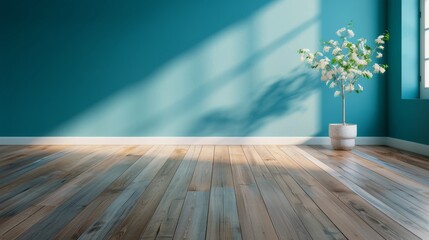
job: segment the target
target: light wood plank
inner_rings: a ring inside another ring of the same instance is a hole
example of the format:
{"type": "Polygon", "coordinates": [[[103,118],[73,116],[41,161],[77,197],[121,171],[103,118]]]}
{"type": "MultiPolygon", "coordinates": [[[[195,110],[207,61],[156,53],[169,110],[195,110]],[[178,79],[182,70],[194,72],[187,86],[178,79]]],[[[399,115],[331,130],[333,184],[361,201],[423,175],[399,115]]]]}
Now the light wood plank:
{"type": "Polygon", "coordinates": [[[204,239],[206,233],[207,213],[208,215],[207,207],[209,203],[209,191],[191,191],[187,193],[182,211],[178,223],[176,232],[173,239],[177,240],[180,239],[204,239]]]}
{"type": "Polygon", "coordinates": [[[0,146],[0,195],[0,239],[170,239],[347,239],[429,239],[429,231],[426,227],[429,223],[429,192],[427,172],[429,165],[426,157],[411,153],[381,146],[359,147],[354,152],[338,151],[318,146],[153,146],[0,146]]]}
{"type": "Polygon", "coordinates": [[[378,159],[371,156],[367,155],[360,156],[354,153],[344,152],[344,156],[349,160],[354,162],[379,174],[405,187],[422,195],[427,198],[429,198],[429,194],[428,185],[423,184],[416,180],[410,177],[407,173],[403,174],[399,171],[399,172],[394,169],[396,168],[391,168],[388,166],[384,166],[378,159]]]}
{"type": "Polygon", "coordinates": [[[212,182],[210,196],[210,202],[207,229],[206,239],[212,240],[223,239],[242,239],[240,225],[238,215],[237,204],[235,196],[231,165],[228,147],[226,146],[216,146],[215,150],[213,167],[212,182]]]}
{"type": "Polygon", "coordinates": [[[124,216],[123,220],[118,221],[118,223],[109,233],[111,239],[139,239],[147,226],[156,209],[173,177],[175,172],[184,158],[189,147],[187,146],[179,146],[172,151],[168,150],[169,156],[167,159],[157,160],[153,160],[155,171],[156,174],[153,178],[152,173],[142,174],[142,181],[136,182],[143,185],[144,190],[145,191],[137,195],[138,199],[132,201],[130,210],[128,215],[124,216]],[[150,178],[144,177],[148,174],[150,178]],[[149,180],[149,185],[146,185],[149,180]]]}
{"type": "Polygon", "coordinates": [[[426,170],[429,170],[429,157],[410,152],[405,150],[397,149],[391,147],[383,146],[366,146],[365,148],[369,150],[377,152],[378,154],[385,155],[392,155],[397,159],[426,170]]]}
{"type": "MultiPolygon", "coordinates": [[[[57,190],[84,172],[89,168],[98,163],[102,159],[97,157],[97,152],[92,152],[87,155],[81,158],[79,158],[71,164],[67,165],[62,169],[57,171],[43,182],[43,184],[38,186],[34,186],[28,190],[24,191],[5,201],[0,204],[0,215],[3,221],[21,211],[21,209],[25,209],[33,204],[36,204],[39,200],[44,198],[47,195],[57,190]]],[[[69,160],[70,158],[65,159],[69,160]]]]}
{"type": "Polygon", "coordinates": [[[11,182],[0,182],[0,195],[20,185],[25,184],[30,180],[35,179],[41,176],[45,176],[50,174],[54,175],[57,174],[61,174],[61,172],[64,172],[63,169],[67,169],[75,165],[75,160],[83,158],[88,155],[88,151],[90,151],[90,147],[76,147],[76,149],[73,149],[70,153],[63,155],[55,160],[41,166],[30,172],[19,175],[19,177],[11,182]]]}
{"type": "MultiPolygon", "coordinates": [[[[364,176],[363,181],[371,181],[376,183],[380,185],[388,191],[386,192],[393,192],[417,206],[422,206],[429,205],[429,198],[418,191],[414,191],[414,189],[405,186],[373,170],[374,169],[370,166],[365,167],[364,162],[357,163],[357,162],[352,160],[352,157],[347,156],[348,153],[346,153],[342,156],[334,155],[332,150],[327,149],[324,147],[317,146],[309,147],[300,147],[317,158],[328,162],[333,164],[337,164],[345,171],[351,171],[358,175],[364,176]]],[[[429,210],[423,209],[425,211],[429,210]]]]}
{"type": "Polygon", "coordinates": [[[247,159],[260,191],[266,207],[269,213],[279,239],[311,239],[310,235],[299,217],[296,213],[292,205],[286,197],[277,183],[254,148],[251,146],[243,146],[243,150],[247,159]]]}
{"type": "Polygon", "coordinates": [[[173,238],[174,234],[179,218],[190,182],[192,178],[201,150],[202,146],[191,146],[175,174],[162,199],[148,225],[143,233],[142,238],[147,239],[173,238]]]}
{"type": "MultiPolygon", "coordinates": [[[[79,169],[79,174],[74,174],[75,177],[65,184],[60,188],[50,194],[37,205],[45,206],[57,206],[61,205],[64,201],[71,197],[81,189],[89,182],[95,178],[99,174],[109,169],[112,165],[116,163],[115,161],[109,161],[111,160],[115,160],[114,155],[123,153],[123,148],[115,146],[117,147],[111,147],[101,148],[97,151],[90,157],[89,161],[96,163],[93,165],[84,164],[80,171],[79,169]]],[[[144,154],[151,146],[145,146],[141,148],[142,154],[144,154]]],[[[132,149],[127,149],[130,151],[132,149]]]]}
{"type": "Polygon", "coordinates": [[[385,168],[398,173],[399,174],[407,177],[418,183],[420,183],[422,187],[429,191],[429,171],[418,167],[408,163],[402,161],[395,158],[395,156],[389,156],[376,153],[378,152],[368,150],[368,149],[357,148],[353,150],[353,153],[357,155],[381,166],[385,168]]]}
{"type": "MultiPolygon", "coordinates": [[[[372,227],[375,230],[386,239],[394,239],[417,238],[403,227],[405,224],[409,225],[409,220],[398,214],[394,215],[390,215],[395,220],[404,224],[402,226],[378,210],[389,208],[389,206],[382,203],[377,199],[344,176],[340,174],[330,167],[314,157],[310,154],[296,147],[287,147],[287,150],[294,156],[294,160],[298,162],[303,167],[315,169],[319,168],[325,171],[318,171],[314,170],[311,174],[329,190],[335,194],[338,198],[348,205],[351,210],[353,211],[372,227]],[[298,153],[302,155],[302,157],[298,157],[298,153]],[[372,206],[378,206],[379,208],[375,208],[372,206]]],[[[424,230],[419,228],[419,232],[424,233],[424,230]]]]}
{"type": "Polygon", "coordinates": [[[214,146],[203,146],[191,181],[186,196],[173,239],[203,239],[206,235],[210,190],[212,175],[212,168],[214,156],[214,146]]]}
{"type": "Polygon", "coordinates": [[[409,213],[411,214],[411,218],[415,218],[415,215],[422,215],[421,218],[428,220],[429,210],[425,207],[429,205],[429,199],[418,193],[376,173],[371,170],[353,162],[344,157],[328,156],[323,154],[323,152],[313,148],[307,147],[300,147],[304,150],[331,167],[342,175],[347,177],[369,193],[375,196],[379,199],[389,199],[384,202],[387,204],[399,205],[399,208],[405,211],[405,216],[409,213]]]}
{"type": "MultiPolygon", "coordinates": [[[[48,195],[47,197],[37,204],[14,216],[9,219],[2,227],[6,227],[7,231],[17,223],[24,221],[22,224],[28,227],[28,228],[32,226],[30,224],[26,224],[24,220],[44,206],[58,206],[64,202],[67,199],[76,193],[83,188],[85,184],[95,177],[101,172],[106,170],[112,166],[116,162],[108,160],[115,159],[108,157],[115,152],[119,152],[120,148],[112,148],[111,152],[107,155],[102,155],[108,159],[106,159],[98,164],[88,169],[85,173],[88,173],[87,176],[91,176],[90,178],[86,178],[79,180],[79,177],[85,174],[80,175],[67,184],[60,188],[56,191],[48,195]],[[96,169],[97,171],[93,170],[96,169]]],[[[51,213],[44,211],[47,215],[51,213]]],[[[54,208],[44,208],[49,209],[54,210],[54,208]]]]}
{"type": "Polygon", "coordinates": [[[10,148],[12,148],[12,151],[10,151],[0,152],[0,172],[2,172],[1,170],[8,166],[15,165],[20,163],[27,158],[36,156],[40,154],[46,153],[48,149],[51,150],[58,149],[58,147],[54,148],[51,146],[15,146],[13,149],[11,145],[10,148]]]}
{"type": "Polygon", "coordinates": [[[323,212],[304,191],[288,172],[283,168],[281,164],[269,151],[265,146],[255,146],[255,148],[263,160],[269,170],[289,201],[294,207],[295,210],[308,231],[311,235],[313,239],[346,239],[344,235],[340,231],[323,212]]]}
{"type": "Polygon", "coordinates": [[[87,230],[79,239],[105,239],[113,229],[119,225],[125,218],[140,195],[144,192],[150,181],[154,179],[157,172],[162,170],[161,166],[165,167],[165,161],[180,161],[182,154],[186,153],[187,147],[183,148],[177,148],[175,151],[176,155],[167,155],[170,151],[166,154],[163,151],[163,159],[159,158],[155,159],[156,154],[151,153],[141,158],[130,168],[138,174],[126,188],[118,192],[118,187],[112,186],[112,190],[118,193],[115,200],[110,205],[103,213],[87,230]],[[141,183],[146,181],[146,186],[141,183]],[[155,167],[160,169],[158,170],[153,168],[155,167]],[[161,165],[163,161],[164,165],[161,165]]]}
{"type": "Polygon", "coordinates": [[[85,233],[79,234],[81,239],[103,239],[108,233],[123,217],[131,208],[133,204],[127,204],[133,196],[138,195],[136,189],[137,182],[141,180],[145,172],[144,170],[153,160],[157,156],[160,149],[156,147],[150,150],[150,146],[142,152],[137,154],[128,154],[128,156],[135,156],[139,159],[132,165],[114,182],[100,195],[104,198],[103,194],[109,195],[111,200],[109,206],[105,208],[102,215],[97,218],[92,214],[93,221],[85,233]]]}
{"type": "Polygon", "coordinates": [[[241,146],[230,146],[229,149],[234,182],[235,193],[236,193],[237,206],[242,232],[243,239],[253,239],[257,240],[268,239],[279,239],[276,233],[271,219],[269,215],[251,170],[248,164],[241,146]]]}
{"type": "Polygon", "coordinates": [[[42,207],[29,217],[19,224],[18,224],[5,233],[0,235],[5,239],[13,240],[16,239],[27,230],[28,230],[29,226],[31,226],[35,224],[41,220],[41,219],[45,218],[47,214],[51,213],[53,211],[54,207],[49,206],[46,206],[42,207]]]}
{"type": "Polygon", "coordinates": [[[301,160],[300,156],[294,155],[289,155],[287,150],[283,151],[273,146],[270,150],[274,157],[280,161],[283,166],[294,179],[313,200],[319,207],[331,220],[348,239],[384,239],[366,223],[335,196],[333,192],[328,190],[322,185],[309,173],[319,169],[303,169],[297,162],[301,160]],[[297,161],[292,158],[297,157],[297,161]]]}
{"type": "Polygon", "coordinates": [[[46,218],[34,225],[19,238],[23,239],[51,239],[77,215],[83,208],[82,206],[86,206],[93,200],[126,171],[126,170],[139,158],[133,155],[129,156],[127,154],[118,156],[119,163],[103,174],[99,176],[90,183],[89,183],[80,191],[57,208],[46,218]]]}
{"type": "Polygon", "coordinates": [[[46,151],[47,147],[42,148],[38,148],[32,147],[34,148],[29,148],[23,149],[17,153],[10,156],[2,159],[2,161],[0,161],[0,177],[2,178],[8,175],[30,163],[37,160],[38,158],[42,158],[50,154],[46,151]]]}
{"type": "Polygon", "coordinates": [[[210,191],[211,180],[213,160],[214,156],[214,146],[203,146],[202,150],[198,159],[198,162],[192,178],[191,182],[189,186],[188,191],[210,191]]]}

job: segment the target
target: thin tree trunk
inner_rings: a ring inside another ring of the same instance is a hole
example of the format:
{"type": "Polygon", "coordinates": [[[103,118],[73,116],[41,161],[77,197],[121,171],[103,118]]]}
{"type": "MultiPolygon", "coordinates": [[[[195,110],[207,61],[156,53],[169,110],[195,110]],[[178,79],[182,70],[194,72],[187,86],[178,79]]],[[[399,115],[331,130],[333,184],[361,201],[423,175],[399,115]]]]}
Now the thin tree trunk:
{"type": "Polygon", "coordinates": [[[343,125],[346,125],[345,104],[345,91],[344,80],[341,81],[342,89],[342,94],[341,92],[342,100],[342,121],[343,125]]]}

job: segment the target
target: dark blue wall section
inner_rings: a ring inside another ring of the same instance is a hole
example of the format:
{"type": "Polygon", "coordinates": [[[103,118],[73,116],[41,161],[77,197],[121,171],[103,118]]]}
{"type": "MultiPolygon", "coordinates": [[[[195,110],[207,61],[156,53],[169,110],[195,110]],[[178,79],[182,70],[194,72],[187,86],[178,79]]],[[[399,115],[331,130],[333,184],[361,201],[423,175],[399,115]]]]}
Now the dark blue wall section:
{"type": "Polygon", "coordinates": [[[388,7],[388,23],[392,37],[389,44],[388,59],[390,66],[388,74],[388,135],[391,137],[425,144],[429,144],[429,100],[418,99],[419,86],[419,37],[418,28],[419,20],[418,16],[419,8],[419,0],[390,0],[388,7]]]}
{"type": "MultiPolygon", "coordinates": [[[[4,1],[0,2],[0,105],[1,109],[0,136],[326,136],[328,123],[340,121],[340,100],[320,82],[318,75],[303,67],[296,52],[298,48],[320,49],[320,41],[332,38],[337,29],[354,19],[357,36],[375,38],[386,26],[386,0],[306,0],[271,1],[267,0],[169,1],[162,0],[128,1],[69,0],[61,1],[4,1]]],[[[348,121],[359,124],[359,136],[383,136],[387,135],[386,116],[386,82],[384,76],[361,82],[366,89],[361,95],[350,95],[347,102],[348,121]]]]}

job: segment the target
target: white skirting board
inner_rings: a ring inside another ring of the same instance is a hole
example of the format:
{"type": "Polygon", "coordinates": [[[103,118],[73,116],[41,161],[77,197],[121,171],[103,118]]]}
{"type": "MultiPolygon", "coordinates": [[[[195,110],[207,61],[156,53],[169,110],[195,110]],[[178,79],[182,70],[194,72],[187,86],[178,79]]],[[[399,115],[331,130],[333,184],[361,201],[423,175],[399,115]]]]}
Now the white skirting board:
{"type": "MultiPolygon", "coordinates": [[[[330,141],[329,137],[0,137],[0,145],[131,145],[152,144],[179,145],[329,145],[330,141]]],[[[358,137],[355,142],[359,145],[385,145],[385,137],[358,137]]]]}
{"type": "Polygon", "coordinates": [[[400,149],[408,151],[417,153],[422,155],[429,156],[429,145],[422,144],[409,141],[403,140],[400,139],[387,137],[386,140],[386,145],[390,146],[391,147],[400,149]]]}
{"type": "MultiPolygon", "coordinates": [[[[0,137],[0,145],[138,145],[149,144],[154,145],[158,144],[173,145],[261,145],[329,145],[330,141],[329,137],[0,137]]],[[[385,145],[429,156],[429,145],[422,144],[389,137],[359,137],[355,140],[357,145],[385,145]]]]}

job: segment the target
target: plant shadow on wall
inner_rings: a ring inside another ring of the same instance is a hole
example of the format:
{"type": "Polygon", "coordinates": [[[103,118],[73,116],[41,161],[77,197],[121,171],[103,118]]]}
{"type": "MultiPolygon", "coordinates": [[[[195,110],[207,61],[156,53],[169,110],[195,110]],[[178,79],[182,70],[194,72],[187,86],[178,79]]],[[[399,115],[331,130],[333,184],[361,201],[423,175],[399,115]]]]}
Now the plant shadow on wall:
{"type": "Polygon", "coordinates": [[[310,72],[303,67],[298,67],[291,71],[288,76],[280,78],[259,92],[255,94],[253,99],[249,99],[248,107],[236,106],[230,108],[217,110],[207,114],[200,119],[198,121],[190,131],[191,134],[212,135],[220,136],[225,135],[248,136],[264,126],[267,123],[283,116],[292,114],[305,109],[302,103],[302,101],[312,94],[320,85],[320,78],[315,74],[310,72]]]}
{"type": "MultiPolygon", "coordinates": [[[[211,116],[212,106],[208,105],[199,105],[195,103],[203,102],[208,98],[216,93],[227,84],[239,81],[238,78],[244,74],[248,74],[260,64],[274,53],[278,51],[282,51],[282,48],[303,31],[307,29],[317,22],[317,18],[311,18],[294,27],[266,46],[257,50],[253,49],[248,50],[253,52],[247,58],[243,59],[239,64],[215,77],[206,79],[206,75],[199,76],[206,80],[188,93],[180,97],[172,104],[164,108],[159,108],[157,112],[146,119],[139,119],[138,123],[129,130],[130,134],[134,132],[141,132],[146,130],[144,129],[157,130],[162,129],[163,125],[168,124],[172,116],[181,118],[186,115],[195,115],[196,119],[192,118],[190,122],[198,122],[195,124],[191,124],[190,128],[184,131],[185,135],[191,136],[217,135],[222,134],[231,136],[247,134],[244,130],[234,131],[233,127],[222,128],[222,123],[212,131],[207,131],[210,127],[207,128],[198,116],[204,114],[204,116],[211,116]],[[198,115],[199,108],[203,108],[208,111],[198,115]],[[200,126],[199,128],[193,126],[200,126]]],[[[281,88],[287,87],[292,88],[297,87],[298,83],[306,86],[298,86],[305,91],[314,87],[314,83],[300,78],[311,78],[310,74],[305,73],[308,69],[297,68],[291,71],[288,76],[281,79],[277,79],[262,97],[267,101],[274,94],[285,94],[285,90],[282,92],[281,88]]],[[[241,117],[246,119],[240,122],[253,122],[252,114],[240,114],[241,117]]],[[[256,79],[245,79],[241,81],[248,86],[255,82],[260,82],[256,79]]],[[[243,109],[242,104],[228,110],[236,114],[238,109],[243,109]]],[[[206,59],[202,59],[197,66],[198,69],[205,69],[202,65],[206,59]]],[[[264,113],[258,114],[270,115],[270,111],[275,109],[266,109],[264,113]]],[[[257,92],[253,95],[260,96],[263,92],[257,92]]],[[[252,108],[257,103],[251,103],[252,108]]],[[[253,74],[248,78],[255,78],[253,74]]],[[[157,134],[153,132],[145,135],[157,134]]],[[[297,62],[299,58],[294,56],[297,62]]],[[[283,100],[289,100],[286,96],[283,100]]],[[[243,98],[242,103],[247,102],[243,98]]],[[[294,94],[289,91],[289,95],[294,94]]],[[[297,92],[302,91],[298,88],[297,92]]],[[[264,102],[258,104],[266,104],[264,102]]],[[[281,109],[276,110],[281,112],[281,109]]]]}
{"type": "Polygon", "coordinates": [[[5,90],[0,96],[5,117],[0,127],[0,134],[5,135],[46,135],[71,120],[84,113],[116,93],[143,80],[144,84],[150,84],[150,75],[162,68],[165,64],[198,45],[227,27],[247,18],[271,2],[271,0],[243,1],[168,1],[164,0],[156,1],[85,1],[81,0],[64,2],[52,1],[43,1],[37,2],[26,0],[17,3],[13,1],[4,1],[0,4],[1,50],[3,59],[7,59],[8,63],[0,65],[4,85],[0,91],[5,90]]]}

